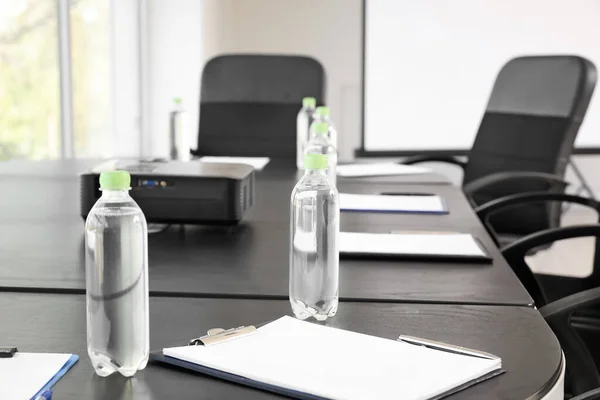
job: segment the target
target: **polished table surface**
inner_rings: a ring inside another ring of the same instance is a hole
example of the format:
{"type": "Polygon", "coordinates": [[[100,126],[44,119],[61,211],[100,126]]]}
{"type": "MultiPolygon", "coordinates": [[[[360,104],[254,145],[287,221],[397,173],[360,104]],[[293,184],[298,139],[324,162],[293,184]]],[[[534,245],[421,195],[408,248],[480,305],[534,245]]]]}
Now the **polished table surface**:
{"type": "MultiPolygon", "coordinates": [[[[500,356],[506,373],[451,396],[447,399],[538,399],[555,383],[561,368],[561,352],[558,342],[537,311],[529,307],[414,304],[380,304],[347,302],[340,304],[339,312],[328,325],[395,340],[399,334],[411,335],[485,351],[500,356]]],[[[278,396],[183,370],[152,364],[129,380],[117,375],[101,378],[95,375],[87,356],[86,345],[85,297],[81,295],[52,294],[0,293],[0,309],[2,313],[0,331],[3,345],[14,345],[24,352],[72,352],[80,355],[80,360],[55,386],[54,397],[58,400],[94,399],[99,400],[176,399],[270,399],[278,396]]],[[[290,313],[289,302],[278,300],[252,300],[175,298],[153,297],[150,301],[150,338],[152,349],[182,345],[213,327],[230,327],[268,321],[290,313]]],[[[326,352],[315,351],[315,359],[326,357],[326,352]]]]}
{"type": "MultiPolygon", "coordinates": [[[[448,203],[449,215],[342,213],[341,228],[348,231],[387,232],[394,230],[441,230],[467,232],[476,236],[493,257],[492,264],[386,260],[340,260],[340,295],[343,300],[395,302],[532,305],[531,299],[496,248],[459,189],[444,182],[419,184],[411,177],[402,176],[371,182],[366,178],[338,180],[340,192],[369,193],[394,192],[438,193],[448,203]]],[[[236,226],[227,227],[171,226],[166,231],[149,235],[149,275],[151,295],[246,298],[288,299],[289,229],[289,197],[298,176],[296,170],[273,168],[256,173],[256,202],[243,222],[236,226]]],[[[0,181],[3,191],[0,213],[0,289],[84,293],[83,221],[79,215],[79,193],[78,174],[96,163],[90,161],[44,162],[0,162],[0,181]]]]}
{"type": "MultiPolygon", "coordinates": [[[[150,294],[285,299],[288,295],[289,221],[289,197],[298,175],[294,170],[265,170],[258,172],[256,182],[256,202],[243,222],[236,226],[227,227],[171,226],[165,232],[149,235],[150,294]]],[[[342,213],[341,230],[384,232],[395,230],[446,230],[472,233],[480,240],[495,260],[492,264],[384,260],[340,260],[340,295],[342,299],[365,301],[410,301],[444,303],[532,305],[531,299],[501,256],[459,189],[447,184],[426,184],[406,183],[399,176],[396,183],[385,182],[371,183],[347,179],[338,181],[339,191],[361,193],[399,192],[438,193],[448,203],[449,215],[385,214],[342,213]]],[[[86,170],[92,162],[0,162],[0,183],[3,188],[3,203],[0,209],[0,251],[0,287],[13,289],[28,288],[38,290],[82,293],[84,289],[83,221],[79,215],[79,194],[78,173],[86,170]]]]}

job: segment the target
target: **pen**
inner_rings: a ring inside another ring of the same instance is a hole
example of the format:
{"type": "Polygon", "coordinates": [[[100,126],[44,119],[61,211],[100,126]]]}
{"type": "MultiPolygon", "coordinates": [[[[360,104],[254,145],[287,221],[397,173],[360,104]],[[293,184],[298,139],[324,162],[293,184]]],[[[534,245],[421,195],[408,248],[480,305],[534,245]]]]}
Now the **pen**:
{"type": "Polygon", "coordinates": [[[498,359],[498,357],[492,354],[467,348],[434,341],[416,337],[404,335],[399,335],[398,340],[406,343],[423,346],[438,350],[444,351],[476,357],[490,359],[498,359]]]}
{"type": "Polygon", "coordinates": [[[51,389],[47,389],[41,394],[36,397],[35,400],[51,400],[52,398],[52,391],[51,389]]]}

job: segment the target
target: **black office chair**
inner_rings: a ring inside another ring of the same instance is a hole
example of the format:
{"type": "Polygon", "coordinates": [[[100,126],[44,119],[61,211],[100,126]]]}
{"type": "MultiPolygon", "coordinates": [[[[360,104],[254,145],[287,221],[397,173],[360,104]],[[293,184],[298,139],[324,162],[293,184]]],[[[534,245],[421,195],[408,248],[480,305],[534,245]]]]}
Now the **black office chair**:
{"type": "Polygon", "coordinates": [[[302,56],[233,54],[218,56],[208,61],[203,69],[201,81],[200,114],[197,149],[191,152],[196,156],[263,156],[285,159],[295,163],[296,151],[296,118],[304,97],[315,97],[318,104],[323,104],[325,96],[325,73],[321,64],[315,59],[302,56]]]}
{"type": "Polygon", "coordinates": [[[540,207],[549,204],[554,204],[560,206],[565,203],[582,205],[595,211],[599,225],[592,225],[588,228],[572,227],[555,228],[541,231],[527,236],[504,247],[502,251],[507,261],[535,301],[536,305],[541,306],[569,295],[600,286],[600,240],[596,240],[592,272],[589,276],[581,278],[565,276],[541,274],[533,274],[525,260],[525,256],[532,253],[536,248],[545,247],[556,241],[570,238],[583,237],[599,237],[595,232],[600,232],[600,202],[593,199],[559,193],[537,192],[529,192],[530,193],[516,194],[494,200],[476,208],[475,211],[491,235],[495,235],[494,227],[490,222],[493,216],[515,208],[534,204],[540,207]]]}
{"type": "Polygon", "coordinates": [[[600,388],[597,388],[585,393],[575,397],[571,397],[570,400],[600,400],[600,388]]]}
{"type": "MultiPolygon", "coordinates": [[[[600,237],[600,224],[553,228],[538,232],[522,238],[504,247],[501,252],[534,301],[541,313],[553,330],[560,342],[567,360],[568,384],[568,392],[572,394],[580,394],[600,386],[600,375],[597,368],[600,363],[600,306],[600,268],[598,262],[600,253],[597,242],[594,257],[594,270],[590,276],[585,278],[575,278],[538,274],[534,274],[524,258],[534,249],[565,239],[585,237],[600,237]]],[[[533,192],[514,195],[492,201],[476,209],[479,216],[488,227],[491,216],[499,211],[526,204],[565,203],[578,204],[589,207],[600,213],[600,203],[594,200],[566,194],[541,192],[533,192]]]]}
{"type": "MultiPolygon", "coordinates": [[[[563,179],[573,144],[591,98],[596,83],[596,69],[590,61],[578,56],[533,56],[515,58],[506,64],[500,71],[493,88],[473,146],[468,155],[468,160],[464,162],[454,157],[420,156],[408,159],[403,163],[410,164],[428,161],[441,161],[456,164],[464,169],[463,190],[476,206],[507,195],[529,191],[563,192],[566,185],[563,179]]],[[[557,203],[551,206],[534,204],[512,209],[494,218],[491,222],[497,235],[498,244],[502,246],[525,235],[559,225],[560,209],[557,203]]]]}
{"type": "MultiPolygon", "coordinates": [[[[502,254],[528,292],[559,338],[569,365],[569,356],[578,360],[571,369],[574,379],[591,366],[590,358],[595,365],[600,365],[600,304],[599,300],[580,293],[598,293],[600,286],[600,224],[560,227],[541,231],[522,238],[502,248],[502,254]],[[584,237],[596,237],[592,274],[583,278],[545,274],[534,274],[524,258],[534,249],[547,246],[559,240],[584,237]],[[561,315],[554,316],[559,310],[561,315]],[[552,322],[551,318],[559,318],[552,322]]],[[[593,199],[558,193],[533,192],[507,196],[490,202],[475,209],[478,215],[486,227],[493,235],[493,229],[489,223],[491,216],[504,210],[523,205],[555,203],[560,205],[564,203],[577,204],[593,209],[600,221],[600,202],[593,199]]],[[[596,387],[595,374],[590,382],[583,374],[584,383],[579,384],[575,382],[573,392],[578,393],[596,387]]]]}
{"type": "MultiPolygon", "coordinates": [[[[594,288],[564,298],[540,308],[539,311],[553,331],[559,341],[566,359],[565,392],[574,395],[582,395],[589,391],[586,396],[598,395],[592,391],[600,387],[600,375],[595,361],[588,347],[589,341],[583,340],[578,329],[573,324],[574,315],[577,311],[600,305],[600,288],[594,288]]],[[[582,397],[587,399],[596,397],[582,397]]]]}

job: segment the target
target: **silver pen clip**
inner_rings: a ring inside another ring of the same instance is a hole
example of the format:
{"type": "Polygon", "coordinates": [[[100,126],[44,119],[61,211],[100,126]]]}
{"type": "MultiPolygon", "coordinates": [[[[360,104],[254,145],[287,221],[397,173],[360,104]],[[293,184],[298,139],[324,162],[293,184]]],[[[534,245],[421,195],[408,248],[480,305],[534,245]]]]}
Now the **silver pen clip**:
{"type": "Polygon", "coordinates": [[[216,328],[210,329],[207,333],[207,335],[193,339],[187,344],[191,346],[196,345],[200,345],[209,346],[222,343],[230,340],[247,336],[251,335],[257,332],[256,326],[249,325],[251,326],[243,326],[235,328],[228,329],[216,328]]]}
{"type": "Polygon", "coordinates": [[[409,344],[424,346],[430,348],[442,351],[471,356],[481,358],[495,360],[500,358],[489,353],[458,346],[448,344],[420,338],[414,337],[412,336],[400,335],[398,340],[409,344]]]}

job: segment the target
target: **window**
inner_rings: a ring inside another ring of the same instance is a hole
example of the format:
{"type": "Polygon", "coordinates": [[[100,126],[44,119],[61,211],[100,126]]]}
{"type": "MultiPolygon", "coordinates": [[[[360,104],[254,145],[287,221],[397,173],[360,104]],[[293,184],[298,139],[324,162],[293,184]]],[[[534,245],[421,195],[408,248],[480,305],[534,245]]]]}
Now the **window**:
{"type": "Polygon", "coordinates": [[[139,43],[138,26],[139,0],[0,0],[0,161],[12,158],[35,159],[50,159],[63,157],[100,158],[116,155],[139,156],[140,146],[139,119],[139,82],[137,78],[140,64],[137,49],[139,43]],[[68,123],[61,124],[61,118],[68,123]]]}
{"type": "Polygon", "coordinates": [[[0,2],[0,160],[12,158],[57,158],[60,154],[59,84],[56,0],[13,0],[0,2]]]}
{"type": "Polygon", "coordinates": [[[110,141],[111,121],[110,101],[111,97],[110,48],[110,0],[82,0],[71,2],[70,18],[72,75],[73,133],[73,151],[76,158],[110,156],[110,141]]]}

